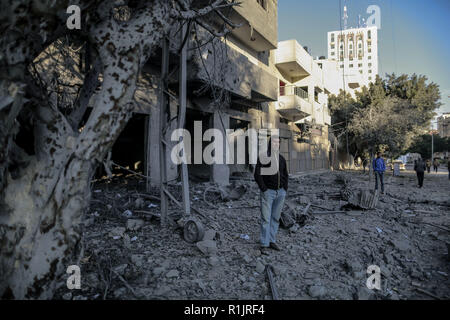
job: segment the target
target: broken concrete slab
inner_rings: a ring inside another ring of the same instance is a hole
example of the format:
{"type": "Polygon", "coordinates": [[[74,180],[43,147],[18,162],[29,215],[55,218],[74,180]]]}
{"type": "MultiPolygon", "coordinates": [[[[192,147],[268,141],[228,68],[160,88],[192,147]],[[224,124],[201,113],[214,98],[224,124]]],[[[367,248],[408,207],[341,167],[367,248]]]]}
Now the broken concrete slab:
{"type": "Polygon", "coordinates": [[[204,240],[196,243],[196,246],[203,254],[208,255],[213,255],[217,253],[217,251],[218,251],[216,242],[212,240],[204,240]]]}

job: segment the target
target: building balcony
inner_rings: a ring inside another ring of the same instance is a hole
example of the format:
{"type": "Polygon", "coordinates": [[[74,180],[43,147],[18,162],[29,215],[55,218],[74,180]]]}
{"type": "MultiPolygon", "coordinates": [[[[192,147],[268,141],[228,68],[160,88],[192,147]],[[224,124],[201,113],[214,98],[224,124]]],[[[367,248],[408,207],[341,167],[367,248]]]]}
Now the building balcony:
{"type": "Polygon", "coordinates": [[[278,78],[273,75],[269,72],[250,61],[247,57],[224,42],[215,43],[216,48],[213,51],[212,44],[205,45],[200,56],[197,52],[192,53],[191,61],[188,65],[188,74],[187,79],[192,83],[198,83],[202,85],[206,82],[216,87],[225,89],[231,93],[245,99],[255,102],[260,102],[277,101],[278,97],[278,78]],[[226,49],[227,55],[227,59],[219,59],[209,52],[220,51],[225,52],[226,49]]]}
{"type": "Polygon", "coordinates": [[[300,120],[309,116],[312,114],[312,105],[308,101],[308,93],[300,87],[292,86],[284,86],[280,88],[280,96],[277,103],[276,108],[280,115],[289,120],[294,122],[300,120]]]}
{"type": "Polygon", "coordinates": [[[278,34],[277,1],[264,1],[265,7],[256,1],[243,1],[237,6],[233,6],[230,16],[230,20],[242,26],[232,30],[231,34],[248,46],[258,52],[275,49],[277,48],[278,34]]]}
{"type": "Polygon", "coordinates": [[[275,51],[275,64],[278,69],[283,76],[288,79],[292,82],[298,81],[312,74],[312,65],[313,59],[307,52],[296,40],[286,40],[278,43],[278,47],[275,51]]]}

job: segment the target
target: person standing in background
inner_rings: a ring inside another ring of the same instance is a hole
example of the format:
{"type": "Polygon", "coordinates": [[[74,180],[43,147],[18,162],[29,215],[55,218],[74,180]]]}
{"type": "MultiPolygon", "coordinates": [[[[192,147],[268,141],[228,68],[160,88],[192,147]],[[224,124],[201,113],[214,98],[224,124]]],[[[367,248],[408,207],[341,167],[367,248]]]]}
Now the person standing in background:
{"type": "Polygon", "coordinates": [[[427,159],[426,162],[426,169],[429,174],[430,172],[431,167],[431,163],[430,159],[427,159]]]}
{"type": "Polygon", "coordinates": [[[435,158],[433,162],[433,169],[436,173],[438,172],[439,162],[437,158],[435,158]]]}
{"type": "Polygon", "coordinates": [[[416,172],[418,180],[418,187],[421,188],[422,188],[424,179],[424,174],[426,167],[426,165],[421,158],[419,158],[416,163],[414,167],[414,169],[416,172]]]}
{"type": "Polygon", "coordinates": [[[378,180],[380,180],[381,188],[381,193],[384,194],[384,184],[383,177],[385,170],[385,162],[382,156],[381,152],[377,152],[377,158],[374,159],[372,165],[374,171],[375,177],[375,190],[378,190],[378,180]]]}

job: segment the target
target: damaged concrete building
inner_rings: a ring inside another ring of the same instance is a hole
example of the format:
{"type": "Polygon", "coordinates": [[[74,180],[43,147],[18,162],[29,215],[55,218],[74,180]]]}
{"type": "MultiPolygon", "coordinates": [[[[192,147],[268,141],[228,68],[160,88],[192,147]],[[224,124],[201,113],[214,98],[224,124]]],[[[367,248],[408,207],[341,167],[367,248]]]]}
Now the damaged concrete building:
{"type": "MultiPolygon", "coordinates": [[[[217,38],[198,26],[191,30],[187,43],[187,108],[184,128],[190,132],[194,143],[201,138],[194,134],[194,121],[202,121],[202,134],[209,128],[217,128],[225,134],[226,129],[239,130],[244,133],[249,129],[280,129],[280,151],[286,159],[290,173],[330,168],[333,150],[329,137],[330,116],[328,108],[328,95],[339,93],[339,80],[337,62],[329,60],[316,60],[295,40],[278,42],[277,0],[248,0],[237,6],[229,9],[228,15],[232,21],[241,25],[224,38],[217,38]]],[[[161,50],[151,58],[142,73],[135,96],[135,114],[115,144],[112,154],[113,161],[123,166],[134,166],[149,176],[150,185],[158,186],[160,178],[160,160],[159,156],[160,140],[160,114],[159,110],[161,65],[161,50]]],[[[224,185],[228,184],[231,176],[252,173],[252,165],[246,164],[192,164],[188,166],[190,176],[224,185]]],[[[165,133],[166,141],[171,145],[171,133],[177,126],[177,102],[179,83],[177,75],[179,41],[171,41],[169,63],[170,77],[168,86],[170,105],[170,127],[165,133]]],[[[167,180],[176,180],[180,171],[175,163],[167,163],[167,180]]],[[[250,142],[246,139],[246,149],[250,142]]],[[[203,148],[208,143],[203,141],[203,148]]]]}

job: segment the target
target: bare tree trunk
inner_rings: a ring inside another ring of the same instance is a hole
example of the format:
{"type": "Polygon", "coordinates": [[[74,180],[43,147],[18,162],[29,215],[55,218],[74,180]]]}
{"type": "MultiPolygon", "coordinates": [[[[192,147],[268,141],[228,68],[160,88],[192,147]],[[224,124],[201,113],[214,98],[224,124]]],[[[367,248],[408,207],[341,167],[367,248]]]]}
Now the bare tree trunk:
{"type": "Polygon", "coordinates": [[[144,10],[136,15],[133,21],[129,21],[126,27],[111,19],[96,27],[92,32],[92,41],[96,46],[104,68],[102,87],[95,106],[82,132],[78,133],[64,115],[49,106],[39,106],[36,111],[35,140],[36,155],[30,159],[30,163],[21,174],[20,178],[14,180],[6,171],[3,191],[5,204],[0,215],[0,298],[34,298],[47,299],[52,297],[57,279],[68,267],[67,262],[73,255],[80,239],[80,224],[83,213],[89,205],[90,193],[89,185],[97,163],[101,162],[132,115],[132,102],[140,69],[171,27],[168,4],[162,1],[156,1],[149,10],[144,10]]]}
{"type": "MultiPolygon", "coordinates": [[[[178,20],[194,20],[203,27],[208,27],[207,23],[196,20],[214,12],[232,25],[216,8],[226,8],[235,4],[222,0],[216,0],[199,9],[197,1],[180,1],[150,0],[138,4],[128,18],[125,13],[121,19],[115,17],[117,1],[88,2],[96,8],[97,21],[91,23],[83,41],[88,40],[98,54],[98,59],[89,75],[84,78],[84,84],[81,97],[74,105],[80,108],[67,117],[58,108],[43,100],[31,111],[34,124],[35,156],[22,156],[28,162],[17,175],[11,175],[10,166],[13,154],[20,154],[20,150],[14,143],[14,135],[19,129],[16,118],[26,102],[20,90],[30,84],[24,80],[24,72],[42,48],[34,48],[47,43],[33,30],[43,31],[42,25],[48,25],[43,38],[50,37],[60,25],[66,33],[65,24],[60,19],[61,7],[65,8],[68,1],[35,0],[31,6],[28,0],[9,0],[9,10],[0,10],[0,27],[13,30],[7,33],[7,41],[0,40],[0,46],[6,54],[0,56],[0,63],[4,72],[0,73],[0,298],[34,298],[47,299],[52,297],[58,277],[66,270],[68,262],[76,251],[80,238],[80,224],[83,213],[88,208],[90,196],[90,182],[97,164],[102,161],[131,116],[133,98],[140,69],[178,20]],[[78,125],[97,83],[97,75],[101,71],[103,77],[102,86],[93,109],[82,131],[78,132],[78,125]],[[29,30],[23,30],[23,26],[30,26],[29,30]]],[[[213,32],[216,37],[221,35],[213,32]]]]}

